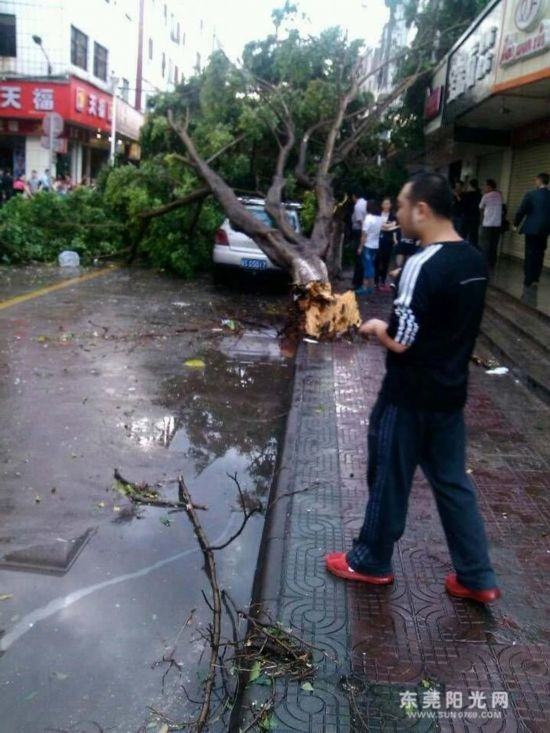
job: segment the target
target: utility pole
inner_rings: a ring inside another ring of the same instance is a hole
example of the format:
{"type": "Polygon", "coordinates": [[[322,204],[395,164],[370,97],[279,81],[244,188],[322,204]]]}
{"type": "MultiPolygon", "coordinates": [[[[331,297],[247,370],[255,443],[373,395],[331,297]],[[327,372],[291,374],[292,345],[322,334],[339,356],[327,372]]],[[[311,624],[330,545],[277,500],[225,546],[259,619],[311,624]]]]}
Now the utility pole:
{"type": "Polygon", "coordinates": [[[136,77],[135,109],[141,112],[142,100],[143,68],[143,56],[144,34],[144,12],[145,0],[139,0],[138,40],[138,53],[136,77]]]}
{"type": "Polygon", "coordinates": [[[114,168],[116,156],[116,116],[117,94],[119,79],[113,72],[111,76],[112,96],[113,94],[111,113],[111,130],[110,153],[110,166],[114,168]]]}

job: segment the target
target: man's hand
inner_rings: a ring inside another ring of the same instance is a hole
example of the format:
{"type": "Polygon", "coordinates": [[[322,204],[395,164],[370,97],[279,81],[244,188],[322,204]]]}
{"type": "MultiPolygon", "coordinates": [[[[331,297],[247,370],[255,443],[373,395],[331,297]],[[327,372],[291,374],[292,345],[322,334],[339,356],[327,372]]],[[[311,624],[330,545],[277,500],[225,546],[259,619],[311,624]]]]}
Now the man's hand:
{"type": "Polygon", "coordinates": [[[402,353],[408,349],[409,347],[397,342],[387,334],[388,324],[384,321],[380,319],[370,319],[362,324],[359,329],[359,333],[366,341],[370,336],[375,335],[383,346],[385,346],[387,349],[396,353],[402,353]]]}
{"type": "Polygon", "coordinates": [[[359,333],[363,338],[368,339],[369,336],[374,335],[380,338],[379,334],[382,332],[386,332],[387,328],[387,324],[380,319],[370,319],[363,323],[359,329],[359,333]]]}

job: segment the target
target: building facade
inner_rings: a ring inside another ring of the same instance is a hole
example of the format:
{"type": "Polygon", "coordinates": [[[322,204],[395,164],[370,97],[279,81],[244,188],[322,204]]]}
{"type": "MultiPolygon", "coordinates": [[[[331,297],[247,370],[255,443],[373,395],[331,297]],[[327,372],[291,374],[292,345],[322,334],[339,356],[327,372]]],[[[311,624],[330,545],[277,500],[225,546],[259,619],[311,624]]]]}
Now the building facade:
{"type": "MultiPolygon", "coordinates": [[[[524,194],[533,187],[536,173],[550,171],[550,8],[549,0],[494,0],[457,42],[435,70],[425,108],[427,150],[424,159],[425,166],[439,171],[455,180],[477,178],[481,183],[489,177],[496,180],[506,202],[510,220],[514,215],[524,194]]],[[[503,235],[502,252],[520,259],[524,256],[523,238],[512,230],[503,235]]],[[[545,264],[550,267],[550,253],[546,254],[545,264]]]]}
{"type": "Polygon", "coordinates": [[[394,59],[407,44],[408,31],[405,18],[405,3],[400,0],[385,0],[390,12],[389,21],[383,26],[379,44],[371,53],[369,68],[371,74],[367,80],[365,88],[373,94],[375,100],[391,93],[394,87],[394,80],[398,64],[394,59]]]}
{"type": "Polygon", "coordinates": [[[139,158],[139,133],[148,98],[159,92],[173,90],[179,81],[206,61],[214,43],[214,32],[203,24],[201,36],[200,20],[188,2],[156,0],[0,0],[0,168],[10,168],[16,176],[51,167],[50,143],[43,129],[44,116],[55,111],[64,119],[63,129],[55,142],[54,170],[71,176],[72,180],[93,179],[109,157],[113,110],[115,115],[116,153],[130,160],[139,158]],[[113,93],[118,98],[113,106],[113,93]]]}

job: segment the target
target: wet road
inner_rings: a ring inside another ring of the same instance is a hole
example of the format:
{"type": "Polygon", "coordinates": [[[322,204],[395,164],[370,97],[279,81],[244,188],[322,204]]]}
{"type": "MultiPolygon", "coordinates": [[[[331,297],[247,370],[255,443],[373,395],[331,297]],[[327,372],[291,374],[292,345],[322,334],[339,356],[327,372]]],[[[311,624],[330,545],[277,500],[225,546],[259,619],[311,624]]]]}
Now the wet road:
{"type": "MultiPolygon", "coordinates": [[[[227,474],[237,474],[243,488],[265,499],[271,483],[291,385],[292,360],[282,354],[275,327],[280,321],[286,304],[284,296],[218,292],[206,281],[187,283],[147,271],[118,270],[0,310],[1,429],[0,500],[0,599],[0,638],[0,694],[1,730],[11,733],[114,731],[122,733],[159,729],[151,723],[149,705],[180,720],[195,709],[182,696],[182,681],[192,698],[200,685],[199,661],[203,646],[196,633],[209,619],[200,591],[208,586],[187,516],[148,506],[136,512],[113,486],[114,467],[130,480],[155,485],[164,497],[177,498],[176,477],[182,473],[194,498],[210,508],[200,515],[209,537],[216,541],[230,536],[240,523],[235,487],[227,474]],[[182,673],[172,667],[162,683],[168,664],[155,665],[173,645],[182,673]],[[193,628],[181,628],[192,609],[197,609],[193,628]],[[204,366],[185,365],[189,359],[204,361],[204,366]],[[249,330],[232,331],[238,320],[249,330]]],[[[241,605],[248,602],[264,517],[254,516],[243,534],[217,558],[221,582],[241,605]]],[[[0,300],[60,282],[58,269],[0,270],[0,300]]]]}

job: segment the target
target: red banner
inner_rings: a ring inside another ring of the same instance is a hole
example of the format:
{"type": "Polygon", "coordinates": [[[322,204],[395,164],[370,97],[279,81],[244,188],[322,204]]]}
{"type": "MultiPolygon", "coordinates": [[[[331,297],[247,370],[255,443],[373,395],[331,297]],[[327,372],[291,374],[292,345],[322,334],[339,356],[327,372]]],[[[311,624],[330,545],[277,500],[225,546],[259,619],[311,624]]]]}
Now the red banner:
{"type": "Polygon", "coordinates": [[[0,118],[6,118],[41,121],[47,112],[58,112],[66,121],[91,129],[109,132],[111,128],[112,104],[112,96],[92,85],[72,76],[68,82],[26,81],[13,80],[0,82],[0,118]]]}

